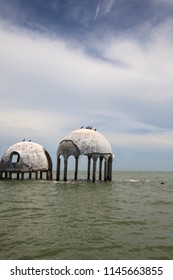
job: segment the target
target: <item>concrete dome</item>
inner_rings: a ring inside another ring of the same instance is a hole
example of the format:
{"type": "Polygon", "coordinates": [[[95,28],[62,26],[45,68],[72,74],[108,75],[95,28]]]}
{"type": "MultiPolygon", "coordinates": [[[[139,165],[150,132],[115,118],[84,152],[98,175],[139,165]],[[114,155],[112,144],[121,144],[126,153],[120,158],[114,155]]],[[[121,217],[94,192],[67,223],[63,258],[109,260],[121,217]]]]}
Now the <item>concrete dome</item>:
{"type": "Polygon", "coordinates": [[[71,155],[75,157],[75,166],[74,179],[77,180],[78,168],[78,160],[80,155],[84,155],[88,157],[87,174],[87,179],[90,180],[90,175],[91,161],[93,162],[92,181],[94,182],[96,179],[96,163],[99,159],[99,180],[103,179],[102,178],[102,164],[104,161],[104,180],[111,180],[112,176],[112,163],[113,159],[112,150],[110,145],[107,139],[100,133],[94,130],[87,128],[83,128],[73,131],[63,138],[59,145],[57,153],[57,165],[56,180],[59,181],[60,177],[61,155],[63,156],[64,160],[64,171],[63,180],[66,181],[67,179],[68,159],[71,155]]]}
{"type": "Polygon", "coordinates": [[[98,154],[103,155],[108,154],[112,154],[111,146],[110,145],[107,139],[100,133],[94,130],[90,129],[79,129],[77,130],[71,132],[71,133],[64,137],[60,144],[59,154],[61,153],[61,144],[65,145],[64,141],[65,142],[71,141],[79,150],[79,153],[84,155],[93,154],[98,154]]]}
{"type": "Polygon", "coordinates": [[[9,147],[7,151],[4,154],[1,160],[0,166],[0,170],[3,171],[18,171],[22,172],[33,171],[44,171],[52,169],[52,162],[50,156],[46,150],[40,145],[36,143],[28,141],[24,141],[15,144],[9,147]]]}

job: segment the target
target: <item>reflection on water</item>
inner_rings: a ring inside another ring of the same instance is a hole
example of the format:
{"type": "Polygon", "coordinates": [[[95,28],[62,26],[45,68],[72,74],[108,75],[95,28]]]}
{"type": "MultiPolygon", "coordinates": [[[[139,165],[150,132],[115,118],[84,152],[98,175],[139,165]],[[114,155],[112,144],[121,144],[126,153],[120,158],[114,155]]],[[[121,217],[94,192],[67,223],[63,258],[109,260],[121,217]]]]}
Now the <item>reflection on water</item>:
{"type": "Polygon", "coordinates": [[[0,181],[0,259],[173,259],[173,220],[172,216],[173,198],[173,176],[171,173],[131,172],[114,172],[112,182],[99,182],[93,183],[82,180],[78,182],[72,181],[65,182],[29,181],[0,181]],[[161,183],[163,179],[164,184],[161,183]]]}

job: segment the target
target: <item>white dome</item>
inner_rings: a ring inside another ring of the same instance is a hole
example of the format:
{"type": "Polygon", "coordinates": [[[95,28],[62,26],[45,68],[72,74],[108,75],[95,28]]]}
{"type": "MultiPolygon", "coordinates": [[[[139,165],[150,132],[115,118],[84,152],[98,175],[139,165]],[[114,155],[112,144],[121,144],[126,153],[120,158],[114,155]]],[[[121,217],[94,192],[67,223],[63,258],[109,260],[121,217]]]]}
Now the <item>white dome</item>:
{"type": "Polygon", "coordinates": [[[18,170],[23,171],[42,170],[46,170],[50,169],[52,164],[51,161],[50,157],[47,151],[40,145],[36,143],[27,141],[23,141],[10,146],[3,156],[1,160],[1,170],[18,170]]]}
{"type": "Polygon", "coordinates": [[[73,131],[65,137],[64,138],[62,141],[66,140],[64,141],[70,140],[79,148],[80,152],[80,154],[93,154],[91,153],[105,154],[112,153],[111,147],[107,139],[100,133],[91,129],[79,129],[74,131],[73,131]]]}

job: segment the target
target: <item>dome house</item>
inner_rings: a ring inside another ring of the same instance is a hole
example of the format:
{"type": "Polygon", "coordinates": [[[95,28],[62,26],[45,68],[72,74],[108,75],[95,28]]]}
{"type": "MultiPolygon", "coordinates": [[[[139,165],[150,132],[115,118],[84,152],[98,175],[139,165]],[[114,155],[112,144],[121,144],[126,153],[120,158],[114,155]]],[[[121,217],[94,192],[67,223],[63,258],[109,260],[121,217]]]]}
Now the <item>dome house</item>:
{"type": "Polygon", "coordinates": [[[51,158],[49,154],[45,148],[39,144],[29,141],[23,141],[10,146],[4,154],[0,162],[0,179],[14,179],[12,178],[20,179],[24,179],[26,173],[28,179],[31,179],[33,174],[34,174],[35,179],[41,179],[45,178],[48,180],[52,180],[52,163],[51,158]]]}
{"type": "Polygon", "coordinates": [[[59,181],[60,179],[60,172],[61,160],[60,156],[63,156],[64,160],[64,171],[63,180],[67,182],[67,175],[68,159],[71,155],[75,157],[75,166],[74,179],[77,180],[78,170],[78,164],[79,156],[82,155],[87,156],[88,160],[87,171],[87,179],[90,180],[91,161],[93,162],[92,175],[92,181],[94,182],[96,179],[96,174],[97,160],[99,160],[99,180],[102,180],[102,165],[104,161],[104,181],[111,180],[112,178],[112,163],[113,159],[112,150],[110,145],[107,139],[100,133],[90,128],[82,128],[77,130],[73,131],[69,134],[60,142],[57,152],[57,161],[56,180],[59,181]]]}

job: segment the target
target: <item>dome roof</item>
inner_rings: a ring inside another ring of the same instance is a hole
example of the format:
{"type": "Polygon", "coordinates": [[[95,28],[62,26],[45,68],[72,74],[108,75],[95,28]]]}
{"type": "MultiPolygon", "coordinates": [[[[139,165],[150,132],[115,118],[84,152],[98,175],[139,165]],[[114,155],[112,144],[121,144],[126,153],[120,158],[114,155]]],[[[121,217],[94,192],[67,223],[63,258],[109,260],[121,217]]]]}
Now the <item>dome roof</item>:
{"type": "Polygon", "coordinates": [[[32,142],[28,141],[24,141],[15,144],[9,147],[7,151],[4,154],[1,160],[0,167],[1,170],[12,171],[12,170],[17,171],[47,170],[52,168],[52,164],[50,156],[46,150],[39,144],[32,142]]]}
{"type": "Polygon", "coordinates": [[[61,142],[60,144],[65,141],[70,141],[77,146],[80,152],[80,154],[84,154],[84,155],[88,154],[92,154],[96,153],[101,154],[107,154],[112,153],[111,147],[107,139],[100,133],[94,130],[90,129],[80,129],[73,131],[65,137],[64,138],[61,142]]]}

